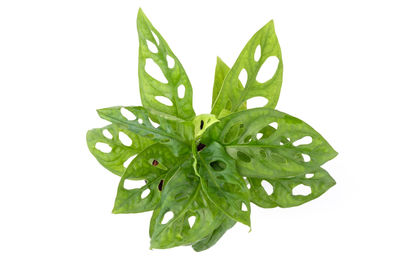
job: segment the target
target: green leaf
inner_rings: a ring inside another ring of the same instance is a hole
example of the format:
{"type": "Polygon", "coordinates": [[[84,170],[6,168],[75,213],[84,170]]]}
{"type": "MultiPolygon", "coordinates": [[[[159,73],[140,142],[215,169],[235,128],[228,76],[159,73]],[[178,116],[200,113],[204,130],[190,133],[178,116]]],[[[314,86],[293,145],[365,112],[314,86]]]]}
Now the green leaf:
{"type": "Polygon", "coordinates": [[[211,114],[202,114],[197,116],[196,116],[193,122],[195,133],[195,137],[196,139],[202,135],[206,130],[209,127],[213,124],[219,121],[216,119],[215,115],[211,114]]]}
{"type": "MultiPolygon", "coordinates": [[[[211,113],[220,118],[222,110],[227,110],[233,113],[239,110],[239,108],[245,101],[255,97],[265,97],[268,101],[265,107],[274,108],[276,105],[279,97],[282,81],[283,67],[280,47],[275,33],[273,21],[270,21],[253,36],[243,49],[234,65],[225,78],[221,89],[213,105],[211,113]],[[272,59],[272,56],[279,60],[279,64],[275,73],[268,81],[259,82],[258,74],[262,66],[266,62],[268,58],[272,59]],[[243,90],[239,85],[239,77],[243,69],[246,73],[247,78],[243,90]],[[256,62],[255,55],[258,46],[260,46],[260,58],[256,62]]],[[[222,115],[227,115],[224,111],[222,115]]],[[[221,68],[225,70],[226,68],[221,68]]]]}
{"type": "MultiPolygon", "coordinates": [[[[222,88],[222,85],[226,77],[230,70],[230,68],[223,62],[221,58],[217,57],[217,62],[215,70],[214,82],[213,89],[212,102],[212,106],[214,106],[214,104],[222,88]]],[[[222,115],[220,112],[220,117],[222,117],[231,113],[231,112],[225,109],[224,110],[222,115]]],[[[238,110],[246,110],[246,101],[244,101],[244,102],[238,110]]],[[[238,85],[242,90],[243,86],[242,83],[238,79],[238,85]]]]}
{"type": "Polygon", "coordinates": [[[117,195],[114,206],[113,213],[134,213],[152,210],[156,207],[160,199],[162,189],[168,181],[171,175],[181,164],[180,158],[175,157],[171,151],[167,146],[158,143],[150,146],[137,155],[127,168],[121,179],[118,189],[117,195]],[[145,180],[146,183],[142,187],[130,189],[125,188],[125,183],[127,179],[134,180],[145,180]]]}
{"type": "Polygon", "coordinates": [[[142,136],[172,147],[176,155],[183,154],[190,150],[189,144],[193,138],[193,126],[191,122],[168,121],[169,120],[159,117],[159,122],[160,124],[156,129],[151,122],[147,112],[143,107],[125,107],[118,106],[114,107],[106,108],[98,110],[99,117],[114,123],[120,127],[142,136]],[[130,120],[122,114],[122,108],[133,114],[134,119],[130,120]]]}
{"type": "Polygon", "coordinates": [[[199,179],[195,174],[192,165],[192,161],[186,161],[172,174],[170,179],[162,193],[160,205],[153,213],[150,232],[151,236],[151,248],[169,248],[181,245],[189,245],[203,238],[208,235],[221,223],[223,216],[220,212],[207,198],[201,190],[199,179]],[[174,216],[168,221],[163,217],[170,211],[174,216]],[[192,226],[190,224],[190,217],[195,220],[192,226]]]}
{"type": "Polygon", "coordinates": [[[201,178],[201,184],[204,191],[213,203],[224,213],[231,218],[244,224],[250,226],[250,208],[249,199],[250,195],[245,182],[236,170],[235,162],[225,151],[224,147],[217,142],[213,142],[204,149],[198,153],[198,158],[199,168],[198,172],[201,178]]]}
{"type": "Polygon", "coordinates": [[[98,160],[100,164],[113,173],[120,176],[125,170],[125,166],[131,158],[153,143],[150,139],[139,136],[115,124],[112,124],[102,128],[92,129],[88,131],[86,136],[88,148],[93,155],[98,160]],[[111,148],[110,152],[104,152],[95,147],[98,143],[107,145],[111,148]],[[125,134],[125,138],[131,139],[131,144],[126,143],[125,145],[120,141],[120,136],[125,134]]]}
{"type": "Polygon", "coordinates": [[[242,176],[256,178],[270,178],[275,179],[289,177],[311,172],[319,168],[322,164],[335,157],[337,153],[327,142],[323,137],[310,126],[296,118],[281,112],[267,108],[258,108],[235,113],[224,118],[219,122],[210,127],[204,136],[202,143],[207,144],[216,140],[225,146],[227,153],[236,160],[237,167],[239,172],[242,176]],[[305,140],[311,138],[311,143],[307,144],[295,145],[301,140],[305,140]],[[278,128],[272,131],[270,130],[273,125],[278,128]]]}
{"type": "Polygon", "coordinates": [[[183,67],[178,59],[173,53],[166,42],[157,30],[154,28],[140,8],[137,19],[137,26],[139,38],[139,83],[142,103],[144,107],[152,113],[170,118],[174,117],[186,120],[191,120],[195,115],[192,105],[192,87],[183,67]],[[146,63],[148,66],[153,62],[159,67],[166,79],[166,83],[156,79],[146,72],[146,63]],[[158,97],[164,97],[170,100],[172,105],[166,105],[156,99],[158,97]],[[179,95],[178,90],[183,85],[184,95],[179,95]],[[168,60],[173,63],[168,64],[168,60]],[[153,46],[153,53],[151,50],[153,46]]]}
{"type": "Polygon", "coordinates": [[[233,227],[235,225],[236,221],[229,218],[229,217],[225,216],[225,217],[221,224],[209,235],[205,238],[194,244],[192,246],[193,249],[198,252],[203,251],[211,247],[216,244],[220,238],[224,235],[226,231],[233,227]]]}
{"type": "Polygon", "coordinates": [[[268,179],[248,178],[250,183],[251,201],[257,205],[264,208],[269,208],[277,206],[285,208],[286,207],[292,207],[297,206],[314,199],[320,196],[336,183],[331,176],[323,169],[320,168],[313,172],[293,177],[277,179],[268,179]],[[267,180],[273,188],[272,194],[268,194],[262,185],[263,180],[267,180]],[[310,189],[310,193],[304,191],[305,195],[296,195],[295,192],[297,186],[305,187],[310,189]]]}

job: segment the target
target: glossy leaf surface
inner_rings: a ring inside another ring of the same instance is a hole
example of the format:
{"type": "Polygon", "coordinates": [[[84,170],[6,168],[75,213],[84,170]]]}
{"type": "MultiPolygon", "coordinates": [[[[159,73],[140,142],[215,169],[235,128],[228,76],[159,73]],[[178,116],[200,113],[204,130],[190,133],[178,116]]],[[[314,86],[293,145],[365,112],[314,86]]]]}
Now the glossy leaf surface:
{"type": "Polygon", "coordinates": [[[208,235],[221,223],[223,216],[219,210],[211,203],[202,191],[200,182],[193,169],[191,161],[186,161],[173,173],[162,194],[160,205],[153,213],[150,233],[151,235],[151,248],[167,248],[182,245],[189,245],[203,238],[208,235]],[[167,212],[172,212],[174,216],[168,221],[164,221],[164,217],[167,212]],[[189,221],[190,217],[194,218],[192,226],[189,221]]]}
{"type": "Polygon", "coordinates": [[[159,117],[160,121],[160,126],[156,128],[151,122],[147,111],[141,107],[122,107],[118,106],[97,110],[100,117],[113,123],[120,127],[152,140],[158,142],[168,145],[173,148],[175,153],[181,154],[188,150],[185,148],[189,145],[193,135],[193,130],[191,122],[182,122],[172,121],[159,117]],[[134,114],[135,118],[134,120],[128,120],[121,112],[122,108],[123,108],[134,114]]]}
{"type": "Polygon", "coordinates": [[[129,159],[134,156],[153,143],[153,141],[147,138],[142,137],[115,124],[112,124],[105,127],[89,130],[86,137],[89,150],[104,167],[115,174],[121,176],[127,167],[124,166],[129,159]],[[111,151],[107,153],[96,148],[97,143],[106,144],[111,148],[111,151]],[[131,145],[123,144],[120,138],[120,132],[126,135],[131,141],[131,145]]]}
{"type": "Polygon", "coordinates": [[[300,205],[312,200],[320,196],[335,184],[335,181],[324,169],[320,168],[315,171],[310,173],[292,177],[277,179],[266,179],[271,185],[273,189],[272,194],[268,194],[262,185],[263,179],[253,178],[248,178],[251,186],[250,190],[251,194],[251,201],[257,205],[264,208],[271,208],[276,206],[283,207],[292,207],[300,205]],[[300,194],[296,195],[294,189],[298,186],[304,186],[305,188],[309,187],[311,193],[303,195],[300,194]]]}
{"type": "Polygon", "coordinates": [[[250,226],[250,208],[249,199],[250,195],[245,182],[236,170],[235,162],[225,151],[224,147],[217,142],[213,142],[200,152],[198,157],[199,171],[201,179],[201,184],[203,189],[212,202],[224,213],[231,218],[244,224],[250,226]]]}
{"type": "Polygon", "coordinates": [[[202,141],[206,144],[215,140],[224,145],[229,155],[235,159],[239,172],[243,176],[257,178],[270,178],[274,179],[298,175],[314,171],[327,161],[335,157],[337,154],[324,138],[311,127],[299,119],[278,111],[265,108],[259,108],[235,113],[224,118],[218,123],[212,126],[202,141]],[[311,143],[294,146],[295,142],[307,136],[311,138],[311,143]],[[266,129],[275,128],[270,125],[276,125],[276,131],[269,131],[269,134],[263,134],[266,129]],[[284,143],[285,139],[289,141],[284,143]]]}
{"type": "Polygon", "coordinates": [[[338,155],[322,136],[301,120],[273,109],[278,101],[282,80],[283,69],[281,52],[272,21],[259,30],[246,45],[231,69],[218,57],[215,72],[211,114],[195,115],[192,106],[192,87],[181,64],[159,32],[154,27],[140,9],[136,20],[139,38],[139,86],[143,107],[125,107],[119,106],[97,110],[100,117],[112,123],[102,128],[89,130],[87,134],[87,143],[90,151],[104,167],[121,177],[112,213],[133,213],[153,211],[149,229],[151,248],[163,249],[179,246],[191,246],[196,251],[202,251],[211,247],[238,221],[250,227],[250,201],[263,208],[290,207],[300,205],[318,197],[336,183],[321,165],[338,155]],[[268,101],[263,107],[247,110],[259,97],[268,101]]]}
{"type": "Polygon", "coordinates": [[[205,238],[196,243],[192,246],[195,251],[199,252],[207,249],[211,247],[216,244],[219,240],[225,233],[227,231],[235,225],[236,221],[233,220],[226,216],[223,220],[221,224],[209,235],[205,238]]]}
{"type": "Polygon", "coordinates": [[[127,168],[121,179],[118,189],[117,195],[114,206],[113,213],[134,213],[152,210],[156,207],[160,199],[162,189],[166,184],[171,176],[181,163],[179,158],[175,157],[171,151],[167,146],[160,144],[155,144],[150,146],[137,155],[136,157],[127,168]],[[145,185],[139,188],[129,189],[125,188],[124,185],[127,179],[140,180],[145,180],[145,185]],[[147,194],[143,193],[148,190],[147,194]]]}
{"type": "Polygon", "coordinates": [[[191,120],[195,115],[192,106],[192,88],[189,80],[180,62],[161,35],[153,26],[140,9],[137,19],[137,26],[139,38],[139,84],[142,103],[144,107],[150,111],[163,116],[179,118],[185,120],[191,120]],[[151,76],[146,70],[146,64],[150,64],[151,60],[157,65],[168,83],[164,83],[151,76]],[[164,97],[171,101],[172,105],[167,105],[157,100],[157,97],[164,97]],[[180,86],[183,86],[184,94],[180,97],[178,92],[180,86]],[[150,49],[150,46],[153,47],[153,53],[150,49]]]}
{"type": "MultiPolygon", "coordinates": [[[[211,113],[216,115],[219,118],[229,113],[238,111],[245,101],[254,97],[265,97],[268,101],[265,107],[273,108],[276,106],[279,96],[282,83],[283,65],[279,43],[275,33],[274,24],[270,21],[254,35],[246,45],[240,54],[236,62],[226,76],[223,82],[222,87],[215,100],[211,113]],[[268,80],[261,83],[257,81],[258,74],[264,63],[266,64],[267,58],[274,58],[279,60],[276,70],[272,77],[268,80]],[[246,81],[243,85],[244,89],[240,87],[240,82],[239,77],[243,69],[246,74],[246,81]],[[260,57],[256,60],[255,55],[257,49],[260,49],[260,57]]],[[[221,73],[228,69],[225,67],[221,67],[221,73]]]]}

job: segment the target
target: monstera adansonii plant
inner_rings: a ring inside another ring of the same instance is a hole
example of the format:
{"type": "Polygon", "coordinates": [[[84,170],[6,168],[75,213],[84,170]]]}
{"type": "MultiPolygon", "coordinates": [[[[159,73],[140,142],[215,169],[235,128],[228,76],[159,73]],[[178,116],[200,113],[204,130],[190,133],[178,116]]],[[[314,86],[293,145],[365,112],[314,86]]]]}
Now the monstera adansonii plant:
{"type": "Polygon", "coordinates": [[[87,143],[90,151],[105,168],[121,177],[114,206],[113,213],[135,213],[152,211],[149,233],[151,238],[151,247],[160,249],[190,245],[198,252],[213,246],[237,221],[250,227],[250,202],[264,208],[297,206],[316,198],[333,186],[336,181],[320,166],[338,154],[317,131],[301,120],[274,109],[279,97],[282,80],[283,67],[280,48],[272,21],[260,29],[248,42],[231,69],[218,57],[213,88],[211,114],[196,115],[192,106],[192,87],[183,67],[162,36],[152,25],[140,9],[137,19],[139,41],[139,84],[142,106],[117,106],[98,110],[99,116],[111,123],[103,128],[88,130],[87,143]],[[260,81],[260,73],[263,65],[273,60],[277,62],[275,71],[268,80],[260,81]],[[248,110],[245,103],[255,97],[269,101],[262,107],[248,110]],[[150,64],[156,65],[163,74],[162,79],[151,76],[148,70],[150,64]],[[137,188],[128,185],[133,181],[142,181],[141,185],[137,188]]]}

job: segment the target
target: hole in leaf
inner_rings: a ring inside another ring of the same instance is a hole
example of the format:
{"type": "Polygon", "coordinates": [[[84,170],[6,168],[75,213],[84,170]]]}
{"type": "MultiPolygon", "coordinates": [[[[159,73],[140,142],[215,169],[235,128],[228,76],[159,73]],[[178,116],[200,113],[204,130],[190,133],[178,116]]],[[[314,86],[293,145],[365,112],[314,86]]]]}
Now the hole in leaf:
{"type": "Polygon", "coordinates": [[[309,179],[315,176],[314,175],[313,173],[309,173],[305,175],[305,178],[309,179]]]}
{"type": "Polygon", "coordinates": [[[144,123],[143,122],[143,121],[140,117],[138,120],[139,125],[140,124],[144,123]]]}
{"type": "Polygon", "coordinates": [[[183,98],[185,95],[185,87],[182,83],[181,85],[179,85],[177,89],[178,91],[178,96],[179,98],[183,98]]]}
{"type": "Polygon", "coordinates": [[[154,128],[158,128],[160,125],[149,118],[150,123],[151,123],[154,128]]]}
{"type": "Polygon", "coordinates": [[[279,59],[275,56],[272,56],[268,57],[259,70],[258,75],[257,73],[256,80],[260,83],[264,83],[271,79],[274,75],[275,74],[279,64],[279,59]]]}
{"type": "Polygon", "coordinates": [[[249,143],[251,141],[252,137],[253,136],[248,135],[250,136],[245,137],[243,141],[245,143],[249,143]]]}
{"type": "Polygon", "coordinates": [[[199,151],[203,150],[206,146],[205,144],[199,143],[197,146],[197,151],[199,151]]]}
{"type": "Polygon", "coordinates": [[[147,58],[146,60],[145,67],[145,71],[151,76],[155,79],[162,83],[168,84],[168,80],[167,80],[159,66],[150,58],[147,58]]]}
{"type": "Polygon", "coordinates": [[[160,44],[159,41],[158,37],[153,31],[152,34],[158,46],[160,44]]]}
{"type": "Polygon", "coordinates": [[[219,160],[215,161],[214,161],[210,163],[210,166],[216,171],[221,171],[225,169],[226,168],[226,164],[222,161],[219,160]]]}
{"type": "Polygon", "coordinates": [[[156,166],[160,163],[156,160],[153,160],[152,163],[153,166],[156,166]]]}
{"type": "Polygon", "coordinates": [[[144,180],[131,180],[127,179],[124,181],[124,185],[123,187],[128,190],[130,190],[140,188],[144,186],[146,184],[144,180]]]}
{"type": "Polygon", "coordinates": [[[192,228],[196,220],[196,217],[195,216],[191,216],[188,218],[188,222],[191,229],[192,228]]]}
{"type": "Polygon", "coordinates": [[[156,96],[155,99],[159,102],[163,104],[168,106],[172,106],[173,105],[172,101],[168,98],[163,96],[156,96]]]}
{"type": "Polygon", "coordinates": [[[136,156],[137,155],[134,155],[130,157],[123,163],[124,168],[127,168],[132,161],[136,156]]]}
{"type": "Polygon", "coordinates": [[[112,135],[108,129],[104,129],[102,132],[102,133],[106,138],[111,139],[112,139],[113,136],[112,135]]]}
{"type": "Polygon", "coordinates": [[[97,144],[96,142],[95,148],[100,151],[104,153],[110,153],[112,151],[112,147],[109,145],[105,143],[99,142],[97,144]]]}
{"type": "Polygon", "coordinates": [[[243,161],[249,163],[251,160],[251,158],[246,154],[240,151],[238,151],[237,154],[238,158],[243,161]]]}
{"type": "Polygon", "coordinates": [[[255,50],[254,55],[254,59],[257,63],[258,62],[261,56],[261,47],[262,46],[258,45],[255,50]]]}
{"type": "Polygon", "coordinates": [[[248,211],[246,204],[243,202],[242,201],[242,205],[241,210],[246,212],[247,211],[248,211]]]}
{"type": "Polygon", "coordinates": [[[292,189],[292,195],[300,195],[305,196],[310,195],[312,191],[310,186],[305,185],[301,184],[298,185],[292,189]]]}
{"type": "Polygon", "coordinates": [[[243,68],[240,73],[239,75],[239,79],[242,85],[245,87],[247,82],[247,73],[246,69],[243,68]]]}
{"type": "Polygon", "coordinates": [[[284,145],[284,143],[282,142],[280,142],[280,145],[284,145]]]}
{"type": "Polygon", "coordinates": [[[293,143],[294,146],[305,145],[310,144],[312,141],[312,137],[308,136],[306,136],[294,142],[293,143]]]}
{"type": "Polygon", "coordinates": [[[273,192],[273,187],[268,181],[264,180],[262,180],[261,184],[264,189],[268,195],[271,195],[273,192]]]}
{"type": "Polygon", "coordinates": [[[123,145],[127,146],[131,146],[132,145],[132,141],[130,137],[126,134],[125,133],[120,131],[119,134],[119,139],[123,145]]]}
{"type": "Polygon", "coordinates": [[[147,189],[143,191],[141,195],[141,199],[143,199],[147,197],[150,193],[151,192],[150,189],[147,189]]]}
{"type": "Polygon", "coordinates": [[[164,180],[162,180],[159,182],[158,189],[160,191],[162,191],[163,187],[164,180]]]}
{"type": "Polygon", "coordinates": [[[243,177],[246,183],[247,188],[250,189],[251,187],[251,185],[248,179],[246,178],[248,177],[243,177]]]}
{"type": "Polygon", "coordinates": [[[201,120],[200,125],[200,130],[202,130],[204,126],[204,122],[205,121],[201,120]]]}
{"type": "Polygon", "coordinates": [[[165,213],[162,220],[161,224],[165,224],[172,219],[174,215],[173,212],[169,211],[165,213]]]}
{"type": "Polygon", "coordinates": [[[158,53],[158,49],[156,45],[152,42],[148,40],[147,39],[146,45],[147,43],[148,50],[153,53],[158,53]]]}
{"type": "Polygon", "coordinates": [[[120,110],[122,116],[126,118],[126,119],[131,121],[136,120],[136,118],[135,114],[134,114],[130,111],[125,108],[122,107],[120,110]]]}
{"type": "Polygon", "coordinates": [[[253,97],[247,100],[247,108],[249,109],[254,108],[263,107],[268,104],[268,99],[264,97],[260,96],[256,96],[258,97],[253,97]]]}
{"type": "Polygon", "coordinates": [[[258,140],[262,138],[263,136],[263,134],[262,133],[258,133],[257,132],[256,137],[258,140]]]}
{"type": "Polygon", "coordinates": [[[310,162],[311,159],[309,155],[305,154],[302,154],[304,161],[305,162],[310,162]]]}
{"type": "Polygon", "coordinates": [[[171,56],[167,55],[166,57],[168,68],[172,69],[174,67],[175,63],[175,61],[171,56]]]}
{"type": "Polygon", "coordinates": [[[279,128],[278,127],[278,123],[277,122],[273,122],[268,125],[275,129],[279,128]]]}

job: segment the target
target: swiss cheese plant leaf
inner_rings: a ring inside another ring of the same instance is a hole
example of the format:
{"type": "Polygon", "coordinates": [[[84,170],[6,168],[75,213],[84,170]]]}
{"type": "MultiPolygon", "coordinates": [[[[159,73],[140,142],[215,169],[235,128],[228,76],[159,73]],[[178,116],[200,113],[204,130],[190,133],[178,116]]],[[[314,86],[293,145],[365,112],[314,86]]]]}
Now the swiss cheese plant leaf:
{"type": "Polygon", "coordinates": [[[193,249],[198,252],[205,250],[216,244],[221,237],[225,234],[225,232],[234,226],[236,222],[237,221],[233,220],[226,216],[223,220],[221,224],[209,235],[205,238],[192,245],[193,249]]]}
{"type": "Polygon", "coordinates": [[[98,113],[100,117],[113,123],[120,127],[144,137],[149,138],[156,142],[159,142],[172,147],[175,153],[181,154],[189,150],[186,148],[190,143],[191,135],[193,135],[193,131],[192,124],[188,122],[183,122],[169,121],[159,116],[160,122],[160,126],[154,127],[145,108],[139,107],[125,107],[115,106],[117,107],[106,108],[98,110],[98,113]],[[126,116],[121,112],[124,110],[130,113],[132,117],[130,118],[126,116]]]}
{"type": "Polygon", "coordinates": [[[221,223],[223,216],[219,210],[213,205],[202,191],[199,179],[193,170],[191,161],[185,161],[175,172],[163,190],[160,205],[153,213],[150,234],[151,232],[151,248],[168,248],[181,245],[189,245],[203,238],[208,235],[221,223]],[[169,212],[171,217],[167,217],[169,212]]]}
{"type": "Polygon", "coordinates": [[[225,151],[224,147],[221,144],[214,142],[198,153],[198,160],[199,168],[198,172],[201,178],[201,184],[204,191],[210,199],[221,211],[231,218],[244,224],[250,226],[250,207],[249,200],[250,194],[245,182],[236,170],[235,162],[225,151]]]}
{"type": "Polygon", "coordinates": [[[282,207],[290,207],[297,206],[314,199],[320,196],[335,184],[335,182],[331,176],[324,169],[320,168],[312,172],[292,177],[277,179],[268,179],[248,178],[250,183],[251,201],[260,207],[269,208],[277,206],[282,207]],[[263,184],[266,180],[270,186],[267,190],[264,189],[263,184]]]}
{"type": "Polygon", "coordinates": [[[181,163],[179,158],[175,157],[171,151],[167,146],[157,143],[148,147],[136,156],[129,165],[122,177],[119,185],[114,207],[113,213],[131,213],[142,212],[152,210],[156,207],[160,199],[161,193],[171,174],[179,167],[181,163]],[[138,188],[127,188],[126,183],[130,180],[142,180],[146,182],[138,188]]]}
{"type": "Polygon", "coordinates": [[[97,110],[100,117],[112,123],[102,128],[89,130],[87,134],[87,143],[90,151],[104,167],[121,177],[112,213],[133,213],[153,211],[149,229],[151,248],[164,249],[183,245],[190,246],[196,251],[202,251],[212,247],[237,222],[250,226],[250,201],[263,208],[296,206],[317,198],[336,183],[321,166],[337,154],[324,138],[306,123],[287,114],[274,110],[278,100],[282,81],[283,64],[279,45],[272,21],[259,30],[246,45],[231,69],[218,57],[215,72],[211,114],[196,115],[192,106],[192,87],[180,62],[161,35],[152,25],[140,9],[136,20],[139,38],[139,86],[143,107],[114,107],[97,110]],[[261,97],[268,101],[263,107],[247,110],[255,98],[261,97]]]}
{"type": "Polygon", "coordinates": [[[195,115],[192,106],[192,88],[189,80],[180,62],[171,50],[165,40],[153,26],[141,10],[139,10],[137,21],[137,26],[139,38],[139,83],[142,103],[145,108],[154,113],[171,118],[175,117],[185,120],[191,120],[195,115]],[[156,70],[163,79],[155,77],[156,70]]]}
{"type": "Polygon", "coordinates": [[[131,158],[153,143],[153,141],[147,138],[142,137],[115,124],[112,124],[105,127],[93,129],[87,132],[87,144],[90,151],[95,157],[106,169],[119,176],[123,174],[131,158]],[[102,152],[101,145],[105,146],[102,152]],[[124,140],[124,143],[120,140],[124,140]]]}
{"type": "Polygon", "coordinates": [[[229,112],[234,112],[238,111],[245,101],[255,97],[263,97],[268,101],[265,107],[273,108],[276,106],[279,96],[282,83],[283,66],[280,47],[276,36],[273,22],[271,20],[253,36],[243,49],[234,65],[224,79],[222,87],[215,100],[211,113],[221,118],[229,112]],[[273,75],[269,75],[268,67],[273,67],[277,60],[279,62],[273,75]],[[244,88],[241,88],[239,81],[241,77],[244,88]]]}
{"type": "MultiPolygon", "coordinates": [[[[212,102],[212,106],[213,106],[222,88],[223,83],[226,77],[230,70],[230,69],[218,56],[217,58],[217,62],[215,70],[214,81],[213,89],[212,102]]],[[[219,117],[223,117],[231,113],[231,111],[226,109],[223,110],[223,111],[219,113],[219,117]]],[[[246,110],[246,102],[245,100],[241,106],[240,106],[238,110],[246,110]]],[[[243,86],[239,79],[238,78],[238,87],[243,90],[243,86]]]]}
{"type": "Polygon", "coordinates": [[[310,126],[302,121],[296,118],[281,112],[267,108],[258,108],[239,112],[230,115],[224,118],[218,123],[210,127],[209,130],[203,140],[204,144],[216,140],[225,146],[227,153],[236,160],[239,173],[243,176],[258,178],[271,178],[273,179],[299,175],[314,171],[327,161],[335,157],[337,153],[327,142],[323,137],[310,126]],[[270,132],[271,127],[277,129],[270,132]]]}

